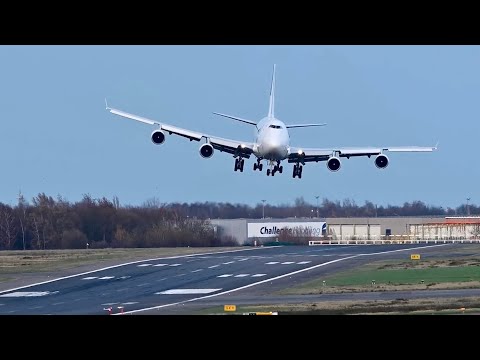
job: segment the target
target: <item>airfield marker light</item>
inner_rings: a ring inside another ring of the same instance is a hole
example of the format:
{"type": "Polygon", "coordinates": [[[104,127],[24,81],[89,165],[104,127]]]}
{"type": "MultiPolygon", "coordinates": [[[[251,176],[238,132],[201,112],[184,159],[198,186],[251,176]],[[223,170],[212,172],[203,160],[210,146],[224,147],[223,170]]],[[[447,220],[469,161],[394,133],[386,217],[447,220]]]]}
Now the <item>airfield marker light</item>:
{"type": "Polygon", "coordinates": [[[375,280],[372,280],[372,286],[375,285],[375,280]]]}
{"type": "Polygon", "coordinates": [[[323,280],[322,285],[325,286],[326,286],[326,282],[327,281],[323,280]]]}
{"type": "Polygon", "coordinates": [[[123,314],[124,312],[123,308],[124,310],[124,307],[122,306],[118,306],[118,309],[120,309],[120,313],[123,314]]]}

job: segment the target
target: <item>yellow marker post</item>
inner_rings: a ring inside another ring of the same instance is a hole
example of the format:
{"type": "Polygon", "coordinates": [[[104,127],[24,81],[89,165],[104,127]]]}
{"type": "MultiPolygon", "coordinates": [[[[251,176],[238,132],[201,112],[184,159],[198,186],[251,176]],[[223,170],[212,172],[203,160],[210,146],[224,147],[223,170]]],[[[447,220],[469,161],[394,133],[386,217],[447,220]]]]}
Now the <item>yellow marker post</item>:
{"type": "Polygon", "coordinates": [[[411,254],[411,260],[420,260],[420,254],[411,254]]]}
{"type": "Polygon", "coordinates": [[[236,305],[224,305],[224,311],[236,311],[236,305]]]}

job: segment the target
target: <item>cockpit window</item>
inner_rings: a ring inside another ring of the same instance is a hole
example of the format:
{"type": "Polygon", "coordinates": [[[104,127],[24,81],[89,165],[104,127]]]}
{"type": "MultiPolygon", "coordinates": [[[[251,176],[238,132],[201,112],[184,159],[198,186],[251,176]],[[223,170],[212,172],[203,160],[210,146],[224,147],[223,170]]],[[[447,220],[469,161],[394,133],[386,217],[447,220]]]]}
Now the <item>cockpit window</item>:
{"type": "Polygon", "coordinates": [[[282,127],[278,125],[273,125],[273,124],[268,127],[270,128],[279,129],[283,128],[282,127]]]}

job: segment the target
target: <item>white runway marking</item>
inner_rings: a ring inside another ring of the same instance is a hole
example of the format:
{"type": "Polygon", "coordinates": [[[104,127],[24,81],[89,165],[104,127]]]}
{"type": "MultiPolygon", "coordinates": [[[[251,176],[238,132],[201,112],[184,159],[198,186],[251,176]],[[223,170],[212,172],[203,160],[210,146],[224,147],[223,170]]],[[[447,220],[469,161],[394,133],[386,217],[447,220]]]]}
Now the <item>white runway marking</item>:
{"type": "Polygon", "coordinates": [[[265,264],[269,265],[277,264],[280,262],[272,261],[265,264]]]}
{"type": "Polygon", "coordinates": [[[86,277],[82,279],[84,280],[90,280],[95,279],[98,277],[96,276],[89,276],[91,277],[86,277]]]}
{"type": "Polygon", "coordinates": [[[151,284],[149,283],[141,283],[143,284],[139,284],[136,286],[140,287],[151,284]]]}
{"type": "Polygon", "coordinates": [[[287,262],[283,262],[280,264],[292,264],[295,262],[289,261],[287,262]]]}
{"type": "MultiPolygon", "coordinates": [[[[133,261],[105,267],[71,275],[60,277],[53,279],[14,288],[0,291],[0,295],[11,291],[28,288],[34,286],[45,284],[71,278],[80,277],[89,274],[96,273],[101,271],[108,270],[115,268],[122,267],[135,264],[143,263],[147,261],[156,261],[168,259],[182,259],[194,257],[198,256],[200,254],[190,254],[186,255],[182,255],[166,257],[146,259],[142,260],[133,261]]],[[[228,250],[224,251],[207,253],[202,254],[203,256],[208,255],[216,255],[220,253],[232,253],[250,251],[256,251],[256,248],[243,248],[236,250],[228,250]]]]}
{"type": "Polygon", "coordinates": [[[249,259],[250,258],[244,258],[237,260],[238,261],[245,261],[249,259]]]}
{"type": "Polygon", "coordinates": [[[187,294],[206,294],[217,291],[221,290],[221,288],[219,289],[172,289],[160,292],[156,292],[155,294],[166,294],[170,295],[187,294]]]}
{"type": "Polygon", "coordinates": [[[98,278],[102,280],[111,279],[115,277],[116,276],[105,276],[103,277],[98,278]]]}
{"type": "Polygon", "coordinates": [[[223,263],[225,265],[229,264],[234,263],[234,261],[231,261],[223,263]]]}
{"type": "Polygon", "coordinates": [[[177,263],[175,264],[168,265],[174,267],[176,266],[178,266],[182,265],[177,263]]]}
{"type": "Polygon", "coordinates": [[[161,263],[159,264],[152,265],[155,267],[167,266],[169,264],[161,263]]]}
{"type": "Polygon", "coordinates": [[[137,302],[124,302],[126,303],[122,303],[122,305],[131,305],[139,303],[137,302]]]}
{"type": "Polygon", "coordinates": [[[268,274],[256,274],[252,275],[252,277],[258,277],[265,276],[268,274]]]}
{"type": "Polygon", "coordinates": [[[198,272],[204,270],[202,269],[199,269],[192,271],[192,273],[198,272]]]}
{"type": "Polygon", "coordinates": [[[221,266],[219,265],[215,265],[208,267],[209,268],[215,268],[221,266]]]}
{"type": "Polygon", "coordinates": [[[235,277],[245,277],[249,275],[250,274],[239,274],[237,275],[233,276],[235,277]]]}
{"type": "Polygon", "coordinates": [[[51,294],[49,291],[45,291],[43,292],[16,292],[4,294],[0,295],[0,297],[32,297],[45,296],[51,294]]]}
{"type": "Polygon", "coordinates": [[[115,305],[120,303],[117,302],[113,302],[115,303],[104,303],[100,305],[102,306],[110,306],[115,305]]]}
{"type": "Polygon", "coordinates": [[[123,276],[118,279],[127,279],[131,277],[132,276],[123,276]]]}
{"type": "Polygon", "coordinates": [[[139,267],[143,267],[152,266],[152,264],[146,263],[148,264],[144,264],[136,265],[139,267]]]}
{"type": "Polygon", "coordinates": [[[302,261],[300,262],[296,263],[298,264],[306,264],[312,262],[310,261],[302,261]]]}
{"type": "Polygon", "coordinates": [[[66,302],[59,302],[51,304],[55,306],[56,305],[64,304],[66,302]]]}
{"type": "Polygon", "coordinates": [[[216,276],[222,278],[226,277],[230,277],[234,275],[232,274],[224,274],[222,275],[216,276]]]}

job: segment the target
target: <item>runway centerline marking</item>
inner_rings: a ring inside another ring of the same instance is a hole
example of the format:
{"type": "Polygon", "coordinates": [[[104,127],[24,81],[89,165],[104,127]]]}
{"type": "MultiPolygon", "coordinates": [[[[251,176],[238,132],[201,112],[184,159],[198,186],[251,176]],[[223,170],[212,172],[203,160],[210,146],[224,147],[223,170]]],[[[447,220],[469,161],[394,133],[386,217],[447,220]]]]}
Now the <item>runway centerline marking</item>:
{"type": "Polygon", "coordinates": [[[201,289],[172,289],[160,292],[156,292],[155,294],[159,295],[163,294],[164,295],[174,295],[193,294],[204,294],[213,292],[221,290],[221,288],[216,289],[212,289],[204,288],[205,289],[199,288],[201,289]]]}
{"type": "Polygon", "coordinates": [[[16,292],[8,293],[0,295],[0,297],[35,297],[44,296],[52,294],[51,292],[47,291],[44,291],[40,292],[16,292]]]}

